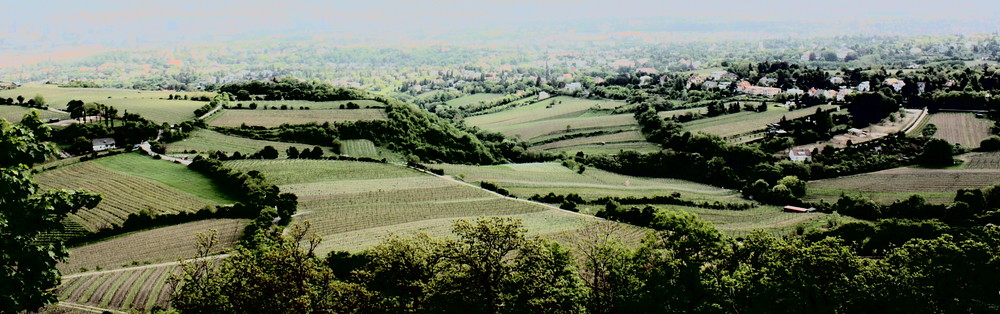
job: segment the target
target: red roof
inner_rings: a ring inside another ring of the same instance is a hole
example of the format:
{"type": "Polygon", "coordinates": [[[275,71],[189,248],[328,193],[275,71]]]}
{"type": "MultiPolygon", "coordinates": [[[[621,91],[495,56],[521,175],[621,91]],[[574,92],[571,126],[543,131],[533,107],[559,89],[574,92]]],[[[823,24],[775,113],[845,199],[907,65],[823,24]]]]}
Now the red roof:
{"type": "Polygon", "coordinates": [[[815,210],[816,209],[808,208],[810,209],[794,206],[785,206],[784,209],[785,211],[798,212],[811,212],[815,210]]]}

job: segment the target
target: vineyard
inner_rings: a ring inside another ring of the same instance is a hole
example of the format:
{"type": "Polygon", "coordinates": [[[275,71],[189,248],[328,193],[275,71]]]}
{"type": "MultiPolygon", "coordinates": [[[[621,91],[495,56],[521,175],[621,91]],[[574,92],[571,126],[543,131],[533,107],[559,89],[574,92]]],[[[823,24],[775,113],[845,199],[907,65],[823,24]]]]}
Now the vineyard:
{"type": "Polygon", "coordinates": [[[966,159],[963,165],[964,169],[989,169],[1000,170],[1000,152],[986,152],[984,153],[973,153],[961,158],[966,159]]]}
{"type": "Polygon", "coordinates": [[[836,201],[841,194],[866,196],[881,202],[890,202],[908,197],[913,194],[919,194],[932,203],[949,203],[953,200],[957,190],[963,188],[980,188],[1000,183],[1000,170],[947,170],[904,168],[897,168],[888,170],[851,176],[809,182],[807,200],[825,200],[829,202],[836,201]]]}
{"type": "Polygon", "coordinates": [[[299,196],[300,206],[296,221],[310,221],[313,230],[325,239],[320,249],[321,254],[334,250],[356,250],[368,247],[390,232],[403,233],[410,231],[447,230],[451,220],[457,218],[499,215],[524,217],[528,226],[541,233],[564,231],[590,219],[578,215],[548,208],[533,203],[503,198],[491,193],[401,167],[387,164],[340,161],[274,160],[227,161],[228,166],[245,171],[259,170],[285,192],[292,192],[299,196]]]}
{"type": "Polygon", "coordinates": [[[766,128],[770,124],[777,123],[784,117],[788,119],[794,119],[803,117],[814,114],[818,108],[825,110],[837,107],[834,105],[823,105],[819,106],[789,111],[788,109],[771,107],[765,112],[743,112],[696,120],[684,123],[684,129],[691,132],[700,132],[722,136],[730,136],[742,134],[766,128]]]}
{"type": "Polygon", "coordinates": [[[341,155],[355,157],[379,158],[379,152],[372,141],[363,139],[358,140],[341,140],[340,153],[341,155]]]}
{"type": "Polygon", "coordinates": [[[226,249],[234,247],[247,220],[235,219],[214,219],[188,223],[131,233],[106,240],[70,249],[70,256],[65,263],[59,264],[57,268],[64,274],[68,274],[106,269],[111,269],[176,261],[194,256],[196,252],[196,233],[202,233],[209,234],[212,229],[218,231],[218,249],[226,249]]]}
{"type": "Polygon", "coordinates": [[[310,145],[252,139],[241,137],[227,135],[206,129],[199,129],[191,133],[190,137],[167,145],[167,152],[172,154],[181,153],[192,150],[202,153],[208,153],[216,151],[221,151],[230,154],[235,152],[239,152],[244,155],[252,154],[260,150],[266,146],[271,146],[277,149],[283,157],[288,147],[295,147],[300,150],[307,148],[312,149],[310,145]]]}
{"type": "Polygon", "coordinates": [[[121,225],[129,214],[147,210],[154,214],[198,211],[203,207],[232,202],[207,179],[181,165],[156,160],[136,154],[124,154],[71,165],[36,174],[35,178],[42,189],[80,189],[102,194],[104,198],[96,208],[84,209],[70,215],[68,225],[80,226],[79,231],[95,232],[102,228],[121,225]],[[118,169],[133,169],[125,172],[118,169]],[[134,158],[146,160],[140,162],[134,158]],[[114,161],[123,161],[120,165],[114,161]]]}
{"type": "Polygon", "coordinates": [[[943,139],[953,144],[960,144],[965,147],[972,148],[979,146],[980,141],[990,136],[990,128],[993,124],[990,120],[977,118],[971,113],[961,113],[942,112],[930,115],[929,123],[937,126],[937,132],[932,136],[935,138],[943,139]]]}
{"type": "Polygon", "coordinates": [[[116,309],[124,311],[133,311],[147,312],[155,306],[162,308],[168,308],[170,295],[172,291],[169,281],[170,274],[175,270],[177,266],[170,265],[155,267],[142,267],[82,276],[65,276],[60,286],[56,292],[60,301],[97,307],[107,309],[116,309]]]}
{"type": "Polygon", "coordinates": [[[442,164],[433,166],[444,169],[446,175],[450,175],[471,182],[489,181],[497,184],[517,195],[524,198],[537,194],[555,193],[560,194],[577,193],[585,198],[597,198],[603,196],[627,197],[660,196],[678,192],[686,199],[696,199],[738,201],[736,192],[708,185],[675,179],[640,177],[622,175],[589,167],[581,174],[558,163],[534,163],[532,164],[513,164],[493,166],[475,166],[442,164]]]}
{"type": "Polygon", "coordinates": [[[364,120],[382,120],[386,119],[385,111],[381,109],[343,109],[309,110],[235,110],[224,111],[209,123],[214,126],[238,127],[244,124],[256,126],[273,127],[283,124],[298,124],[353,121],[364,120]]]}

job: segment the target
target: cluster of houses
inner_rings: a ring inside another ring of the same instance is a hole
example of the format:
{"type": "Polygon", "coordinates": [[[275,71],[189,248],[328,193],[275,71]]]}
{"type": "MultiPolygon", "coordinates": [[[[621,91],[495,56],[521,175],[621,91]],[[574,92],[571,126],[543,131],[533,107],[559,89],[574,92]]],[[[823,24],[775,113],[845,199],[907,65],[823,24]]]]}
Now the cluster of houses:
{"type": "Polygon", "coordinates": [[[14,89],[20,86],[18,83],[14,82],[0,82],[0,90],[14,89]]]}

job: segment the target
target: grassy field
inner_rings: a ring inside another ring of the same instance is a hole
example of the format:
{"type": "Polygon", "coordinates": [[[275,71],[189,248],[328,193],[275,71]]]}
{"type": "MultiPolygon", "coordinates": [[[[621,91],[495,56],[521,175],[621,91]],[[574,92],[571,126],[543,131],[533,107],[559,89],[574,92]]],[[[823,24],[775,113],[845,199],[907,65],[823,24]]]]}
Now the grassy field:
{"type": "Polygon", "coordinates": [[[689,122],[683,123],[685,131],[700,132],[718,135],[723,137],[746,133],[766,128],[768,124],[776,123],[780,121],[783,116],[789,119],[794,119],[810,115],[815,113],[818,107],[826,110],[837,106],[831,105],[823,105],[821,106],[813,107],[795,110],[790,111],[784,108],[769,107],[767,112],[743,112],[696,120],[689,122]]]}
{"type": "Polygon", "coordinates": [[[16,123],[20,122],[24,115],[31,111],[37,111],[42,121],[46,123],[49,118],[69,119],[69,115],[54,112],[46,110],[42,110],[17,106],[0,105],[0,117],[8,121],[9,122],[16,123]]]}
{"type": "Polygon", "coordinates": [[[169,308],[169,299],[171,291],[168,279],[177,266],[166,266],[134,269],[63,279],[62,283],[56,292],[60,301],[133,312],[149,312],[155,305],[164,308],[169,308]]]}
{"type": "Polygon", "coordinates": [[[174,124],[195,118],[194,111],[207,104],[209,102],[182,100],[170,100],[154,98],[115,98],[111,99],[98,100],[96,102],[115,107],[119,110],[119,114],[126,112],[138,114],[145,118],[158,123],[167,123],[174,124]]]}
{"type": "Polygon", "coordinates": [[[173,100],[165,100],[170,94],[192,96],[211,95],[215,93],[195,92],[176,92],[144,91],[120,89],[88,88],[61,88],[54,85],[46,85],[30,84],[15,89],[0,91],[0,97],[8,98],[15,98],[20,95],[28,99],[40,94],[45,98],[48,105],[55,108],[65,109],[67,103],[71,100],[81,100],[85,102],[96,102],[113,106],[119,110],[119,114],[123,114],[126,109],[131,113],[137,113],[152,121],[174,123],[195,117],[193,111],[206,103],[204,102],[173,100]]]}
{"type": "Polygon", "coordinates": [[[896,168],[888,170],[839,178],[811,181],[808,185],[808,193],[806,200],[817,200],[822,199],[830,202],[835,201],[842,194],[867,196],[874,200],[887,203],[908,197],[912,194],[919,194],[932,203],[949,203],[953,200],[957,190],[963,188],[980,188],[1000,183],[1000,170],[949,170],[906,168],[896,168]]]}
{"type": "Polygon", "coordinates": [[[57,267],[64,275],[101,269],[113,269],[134,266],[170,262],[190,258],[196,254],[196,233],[202,233],[209,234],[212,229],[218,231],[219,251],[234,247],[247,221],[243,219],[212,219],[135,232],[94,243],[70,249],[70,256],[66,263],[60,263],[57,267]]]}
{"type": "Polygon", "coordinates": [[[716,228],[730,236],[744,236],[755,230],[760,230],[777,234],[788,234],[798,226],[808,229],[819,227],[816,224],[828,215],[819,213],[792,213],[784,212],[782,208],[777,206],[762,206],[752,209],[739,211],[727,210],[720,210],[681,206],[665,205],[660,207],[665,209],[680,210],[697,214],[699,218],[713,223],[716,228]]]}
{"type": "Polygon", "coordinates": [[[514,164],[491,166],[476,166],[441,164],[433,167],[444,169],[446,175],[450,175],[477,184],[483,181],[496,183],[523,199],[538,193],[544,195],[550,192],[560,194],[577,193],[586,199],[604,196],[647,196],[668,195],[673,192],[680,192],[684,198],[691,199],[722,200],[734,201],[738,199],[736,192],[712,186],[676,179],[638,177],[621,175],[589,167],[582,175],[555,162],[548,163],[514,164]]]}
{"type": "Polygon", "coordinates": [[[707,108],[703,107],[698,108],[682,109],[675,110],[663,111],[658,112],[658,115],[662,118],[674,117],[677,116],[689,113],[694,113],[703,114],[707,113],[707,108]]]}
{"type": "Polygon", "coordinates": [[[78,211],[70,215],[66,224],[78,230],[94,232],[102,228],[120,225],[129,214],[145,210],[155,213],[172,213],[186,211],[195,211],[207,206],[223,203],[231,203],[232,199],[218,189],[211,181],[197,173],[181,165],[153,159],[137,154],[124,154],[75,164],[40,173],[34,176],[42,189],[80,189],[102,194],[104,198],[97,207],[78,211]]]}
{"type": "MultiPolygon", "coordinates": [[[[965,147],[970,148],[978,147],[980,142],[991,135],[990,130],[993,123],[990,120],[977,118],[971,113],[940,112],[930,115],[928,123],[933,124],[937,126],[937,132],[932,136],[935,138],[943,139],[953,144],[960,144],[965,147]]],[[[916,130],[914,134],[919,134],[920,130],[916,130]]]]}
{"type": "Polygon", "coordinates": [[[565,231],[587,223],[593,219],[527,202],[503,198],[482,190],[398,166],[386,164],[340,161],[292,160],[246,160],[226,162],[229,166],[242,170],[259,170],[284,192],[294,193],[299,196],[300,206],[296,221],[310,221],[313,230],[325,239],[320,248],[321,255],[332,250],[359,250],[370,246],[389,233],[406,233],[412,231],[429,231],[445,234],[453,219],[493,215],[522,217],[534,232],[541,234],[565,231]]]}
{"type": "Polygon", "coordinates": [[[263,106],[280,108],[282,105],[286,105],[294,109],[298,109],[301,107],[305,107],[311,110],[344,109],[339,106],[345,105],[350,102],[357,104],[362,108],[380,108],[386,106],[378,101],[370,100],[356,100],[334,101],[319,101],[321,102],[302,100],[258,100],[256,101],[241,101],[231,102],[231,106],[236,106],[237,103],[243,104],[243,108],[249,108],[250,103],[258,103],[258,110],[262,110],[263,106]]]}
{"type": "Polygon", "coordinates": [[[612,151],[616,152],[620,149],[633,149],[643,151],[655,151],[658,147],[648,142],[637,132],[639,128],[632,114],[611,114],[606,110],[594,109],[610,109],[624,105],[623,101],[593,100],[560,96],[523,106],[484,115],[471,117],[465,120],[468,124],[522,139],[530,143],[538,144],[533,148],[555,152],[562,151],[570,152],[581,151],[588,153],[612,151]],[[602,147],[611,144],[616,147],[602,147]]]}
{"type": "Polygon", "coordinates": [[[345,156],[377,158],[379,157],[379,153],[374,143],[369,140],[362,139],[360,140],[341,140],[340,154],[345,156]]]}
{"type": "Polygon", "coordinates": [[[469,95],[446,101],[445,104],[452,107],[461,107],[499,98],[505,96],[502,94],[483,93],[481,94],[477,94],[469,95]]]}
{"type": "Polygon", "coordinates": [[[209,123],[214,126],[238,127],[244,124],[257,126],[274,127],[285,123],[292,124],[297,124],[352,121],[363,120],[382,120],[387,118],[383,109],[356,109],[300,110],[226,110],[209,123]]]}
{"type": "MultiPolygon", "coordinates": [[[[167,152],[173,154],[192,150],[202,153],[209,153],[217,150],[231,154],[238,151],[242,154],[252,154],[260,150],[266,146],[271,146],[276,148],[282,156],[285,156],[285,151],[290,147],[295,147],[301,150],[305,148],[312,149],[312,145],[252,139],[228,135],[205,129],[199,129],[191,133],[189,138],[173,143],[167,144],[167,152]]],[[[324,151],[329,152],[330,148],[324,147],[324,151]]]]}

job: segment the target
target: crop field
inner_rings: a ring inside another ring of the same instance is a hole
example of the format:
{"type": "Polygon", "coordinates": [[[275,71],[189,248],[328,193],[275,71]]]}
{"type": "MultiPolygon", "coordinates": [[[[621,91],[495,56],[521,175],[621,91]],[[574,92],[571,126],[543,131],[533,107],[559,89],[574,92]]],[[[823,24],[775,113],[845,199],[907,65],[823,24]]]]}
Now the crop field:
{"type": "Polygon", "coordinates": [[[829,202],[836,201],[842,193],[849,195],[863,195],[880,202],[889,203],[893,201],[906,198],[913,194],[919,194],[932,203],[949,203],[953,200],[957,190],[963,188],[980,188],[1000,183],[1000,170],[951,170],[904,168],[897,168],[889,170],[831,179],[813,181],[809,182],[807,199],[816,200],[822,199],[829,202]]]}
{"type": "Polygon", "coordinates": [[[544,233],[562,231],[593,219],[528,202],[503,198],[493,193],[398,166],[386,164],[340,161],[290,160],[246,160],[226,162],[233,168],[244,170],[258,170],[280,187],[283,192],[291,192],[299,196],[299,212],[295,221],[310,221],[313,230],[325,239],[320,249],[321,254],[334,250],[360,250],[378,242],[379,236],[395,232],[438,230],[448,230],[452,219],[494,215],[525,217],[527,226],[534,226],[535,232],[544,233]]]}
{"type": "Polygon", "coordinates": [[[194,111],[207,104],[209,102],[184,100],[170,100],[154,98],[115,98],[111,99],[96,100],[96,102],[114,107],[119,110],[119,115],[124,114],[125,111],[137,114],[145,118],[158,123],[167,123],[174,124],[195,118],[194,111]]]}
{"type": "Polygon", "coordinates": [[[214,126],[238,127],[243,124],[257,126],[272,127],[284,124],[298,124],[353,121],[364,120],[382,120],[386,119],[385,111],[381,109],[345,109],[309,110],[256,110],[225,110],[209,123],[214,126]]]}
{"type": "Polygon", "coordinates": [[[56,293],[60,301],[118,310],[129,311],[147,312],[155,306],[163,308],[169,308],[169,298],[172,291],[168,281],[171,273],[175,270],[177,266],[171,265],[167,266],[127,269],[125,270],[64,278],[56,293]]]}
{"type": "Polygon", "coordinates": [[[129,214],[147,210],[153,213],[172,213],[184,211],[196,211],[204,207],[224,203],[230,203],[231,199],[219,190],[210,180],[180,165],[152,159],[138,154],[124,154],[71,165],[40,173],[34,176],[42,189],[81,189],[103,195],[103,199],[97,207],[90,209],[85,209],[69,215],[72,224],[79,224],[86,231],[93,232],[105,227],[120,225],[129,214]],[[139,158],[149,160],[139,162],[139,158]]]}
{"type": "Polygon", "coordinates": [[[937,132],[932,136],[935,138],[943,139],[953,144],[961,144],[963,147],[972,148],[978,147],[980,142],[991,135],[990,129],[993,123],[990,120],[977,118],[971,113],[940,112],[930,115],[929,123],[937,126],[937,132]]]}
{"type": "Polygon", "coordinates": [[[446,101],[445,104],[452,107],[461,107],[495,99],[505,96],[502,94],[482,93],[478,94],[469,95],[446,101]]]}
{"type": "MultiPolygon", "coordinates": [[[[499,112],[473,117],[466,119],[466,123],[486,129],[500,131],[504,128],[511,128],[515,125],[541,121],[585,117],[592,108],[613,108],[624,105],[625,102],[609,100],[594,100],[560,96],[535,102],[531,104],[499,112]],[[549,108],[545,108],[554,102],[556,103],[549,108]]],[[[566,128],[564,123],[561,128],[566,128]]]]}
{"type": "MultiPolygon", "coordinates": [[[[0,97],[9,98],[15,98],[20,95],[29,100],[36,95],[41,95],[45,98],[48,105],[55,108],[65,109],[67,103],[71,100],[81,100],[85,102],[97,102],[111,105],[121,99],[136,99],[140,100],[159,99],[165,99],[172,94],[176,95],[199,96],[203,95],[210,96],[215,93],[197,92],[170,92],[99,88],[63,88],[53,85],[27,84],[19,88],[0,91],[0,97]]],[[[186,112],[192,116],[196,107],[186,112]]],[[[118,105],[113,105],[122,112],[118,105]]],[[[176,101],[181,104],[186,101],[176,101]]]]}
{"type": "Polygon", "coordinates": [[[53,112],[46,110],[42,110],[17,106],[0,105],[0,117],[12,123],[19,123],[23,117],[25,115],[31,111],[38,111],[40,119],[44,122],[51,118],[68,119],[70,115],[53,112]]]}
{"type": "MultiPolygon", "coordinates": [[[[644,142],[645,138],[640,131],[632,130],[609,134],[587,137],[569,139],[535,146],[535,148],[543,150],[552,150],[569,149],[576,147],[590,145],[601,145],[612,144],[631,143],[644,142]]],[[[651,146],[655,147],[655,145],[649,144],[651,146]]]]}
{"type": "Polygon", "coordinates": [[[372,100],[355,100],[333,101],[318,101],[296,100],[258,100],[254,101],[240,101],[230,102],[230,106],[236,106],[238,103],[243,104],[243,108],[249,108],[250,103],[258,103],[258,110],[262,110],[263,106],[280,108],[282,105],[286,105],[297,110],[301,107],[305,107],[311,110],[344,109],[339,106],[352,102],[360,106],[360,108],[380,108],[385,106],[383,103],[372,100]]]}
{"type": "Polygon", "coordinates": [[[375,145],[369,140],[362,139],[358,140],[341,140],[340,154],[345,156],[377,158],[379,154],[375,145]]]}
{"type": "Polygon", "coordinates": [[[69,249],[70,256],[65,263],[60,263],[57,267],[64,275],[101,269],[112,269],[169,262],[190,258],[196,254],[196,233],[209,234],[212,229],[218,231],[219,251],[234,247],[247,221],[243,219],[211,219],[134,232],[119,236],[99,242],[69,249]]]}
{"type": "Polygon", "coordinates": [[[738,201],[736,192],[708,185],[675,179],[626,176],[593,168],[586,169],[584,173],[580,174],[557,163],[514,164],[491,166],[476,166],[441,164],[432,167],[444,169],[445,174],[475,183],[486,181],[496,183],[519,197],[526,198],[536,194],[544,195],[550,192],[560,194],[577,193],[586,199],[608,196],[624,197],[629,196],[660,196],[678,192],[686,199],[698,199],[738,201]]]}
{"type": "Polygon", "coordinates": [[[703,114],[707,113],[707,108],[703,107],[698,108],[682,109],[675,110],[663,111],[658,112],[658,115],[662,118],[674,117],[677,116],[689,113],[694,113],[703,114]]]}
{"type": "Polygon", "coordinates": [[[982,153],[972,153],[958,157],[965,160],[965,163],[961,166],[965,169],[991,169],[1000,170],[1000,152],[986,152],[982,153]]]}
{"type": "MultiPolygon", "coordinates": [[[[260,150],[266,146],[271,146],[276,148],[282,156],[285,156],[285,151],[290,147],[295,147],[301,150],[305,148],[312,149],[312,145],[272,141],[251,139],[242,137],[228,135],[205,129],[199,129],[191,133],[190,137],[180,141],[167,144],[167,152],[171,154],[180,153],[192,150],[202,153],[210,153],[216,151],[221,151],[231,154],[238,151],[242,154],[252,154],[260,150]]],[[[329,148],[324,148],[325,151],[329,151],[329,148]]]]}
{"type": "Polygon", "coordinates": [[[684,129],[693,132],[700,132],[722,136],[731,136],[763,129],[769,124],[776,123],[780,121],[783,116],[789,119],[794,119],[814,114],[819,107],[825,110],[836,107],[835,105],[823,105],[819,106],[789,111],[788,109],[769,107],[767,112],[743,112],[696,120],[684,123],[684,129]]]}

